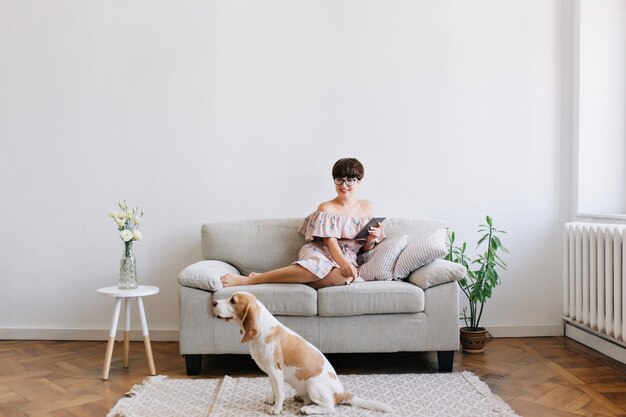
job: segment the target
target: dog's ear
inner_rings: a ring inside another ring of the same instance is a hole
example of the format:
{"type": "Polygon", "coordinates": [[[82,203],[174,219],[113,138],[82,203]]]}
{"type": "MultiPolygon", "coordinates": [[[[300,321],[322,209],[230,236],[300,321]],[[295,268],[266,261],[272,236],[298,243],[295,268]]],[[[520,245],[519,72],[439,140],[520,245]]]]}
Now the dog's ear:
{"type": "Polygon", "coordinates": [[[244,330],[244,335],[240,343],[246,343],[257,338],[259,333],[257,322],[259,315],[259,310],[256,304],[256,299],[249,299],[246,308],[242,321],[242,325],[244,330]]]}

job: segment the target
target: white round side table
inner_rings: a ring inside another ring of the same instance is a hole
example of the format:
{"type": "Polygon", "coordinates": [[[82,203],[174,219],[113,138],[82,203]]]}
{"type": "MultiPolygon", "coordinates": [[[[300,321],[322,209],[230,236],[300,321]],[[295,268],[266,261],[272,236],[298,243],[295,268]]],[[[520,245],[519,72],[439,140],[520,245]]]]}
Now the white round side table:
{"type": "Polygon", "coordinates": [[[102,295],[116,297],[115,306],[108,341],[103,368],[102,379],[107,381],[109,373],[115,339],[121,307],[122,299],[125,299],[125,316],[124,339],[124,368],[128,368],[129,344],[130,319],[131,309],[131,299],[136,297],[144,339],[144,343],[151,376],[156,374],[149,336],[148,327],[142,297],[159,293],[159,288],[154,286],[140,285],[135,289],[120,289],[116,286],[100,288],[96,291],[102,295]]]}

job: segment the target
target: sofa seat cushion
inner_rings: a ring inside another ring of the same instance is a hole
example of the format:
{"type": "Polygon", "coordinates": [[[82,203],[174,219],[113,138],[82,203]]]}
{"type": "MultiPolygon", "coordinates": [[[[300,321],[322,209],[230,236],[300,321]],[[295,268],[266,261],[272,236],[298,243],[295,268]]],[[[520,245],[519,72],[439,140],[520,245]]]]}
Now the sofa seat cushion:
{"type": "Polygon", "coordinates": [[[261,284],[257,285],[241,286],[223,288],[213,294],[213,300],[228,299],[234,292],[248,292],[254,294],[266,307],[273,315],[294,316],[313,316],[317,315],[317,292],[312,288],[303,284],[261,284]]]}
{"type": "Polygon", "coordinates": [[[371,281],[342,286],[323,288],[318,291],[318,315],[327,317],[398,313],[418,313],[424,311],[425,295],[422,289],[410,283],[395,281],[371,281]]]}

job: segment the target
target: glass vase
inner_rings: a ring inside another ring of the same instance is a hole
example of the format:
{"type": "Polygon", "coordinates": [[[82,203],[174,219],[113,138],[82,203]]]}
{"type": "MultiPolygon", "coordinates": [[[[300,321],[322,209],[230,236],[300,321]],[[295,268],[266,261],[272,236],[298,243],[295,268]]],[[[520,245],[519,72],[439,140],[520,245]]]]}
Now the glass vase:
{"type": "Polygon", "coordinates": [[[132,249],[132,241],[128,241],[130,242],[125,242],[125,248],[124,253],[121,259],[120,266],[120,270],[118,286],[119,289],[133,289],[137,288],[137,284],[136,263],[134,255],[132,249]]]}

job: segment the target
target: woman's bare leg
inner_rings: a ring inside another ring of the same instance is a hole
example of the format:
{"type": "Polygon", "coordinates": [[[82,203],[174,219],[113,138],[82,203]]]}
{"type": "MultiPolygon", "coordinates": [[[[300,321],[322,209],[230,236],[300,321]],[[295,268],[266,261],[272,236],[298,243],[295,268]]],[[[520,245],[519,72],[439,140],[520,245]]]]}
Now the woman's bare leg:
{"type": "Polygon", "coordinates": [[[354,280],[354,277],[344,277],[339,268],[333,268],[330,273],[320,280],[313,281],[308,283],[308,285],[315,289],[317,289],[331,286],[346,285],[350,283],[354,280]]]}
{"type": "Polygon", "coordinates": [[[307,283],[321,280],[307,269],[298,265],[291,265],[286,267],[281,268],[264,273],[253,273],[248,276],[244,276],[232,274],[227,274],[221,277],[221,281],[224,287],[247,285],[252,285],[266,283],[307,283]]]}

